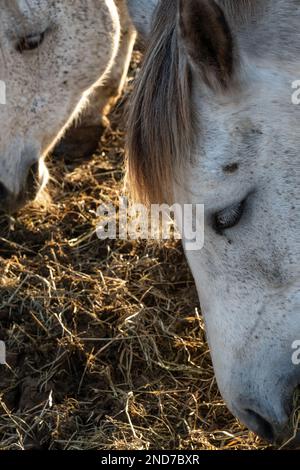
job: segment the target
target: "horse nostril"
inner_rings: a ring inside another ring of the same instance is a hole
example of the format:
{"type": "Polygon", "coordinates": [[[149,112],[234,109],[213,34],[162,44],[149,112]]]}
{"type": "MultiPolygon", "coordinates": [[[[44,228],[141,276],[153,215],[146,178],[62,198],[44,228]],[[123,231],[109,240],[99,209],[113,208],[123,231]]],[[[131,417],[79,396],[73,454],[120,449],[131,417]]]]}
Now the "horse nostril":
{"type": "Polygon", "coordinates": [[[28,173],[27,178],[26,186],[30,188],[33,184],[33,186],[37,186],[38,185],[39,173],[39,162],[34,162],[29,169],[28,173]]]}
{"type": "Polygon", "coordinates": [[[248,417],[249,428],[250,427],[260,436],[270,442],[274,442],[276,438],[274,430],[272,425],[264,418],[260,415],[254,411],[249,409],[246,409],[245,411],[248,417]]]}
{"type": "Polygon", "coordinates": [[[30,200],[34,200],[39,189],[40,184],[39,177],[39,162],[34,162],[31,166],[28,171],[26,180],[25,185],[25,190],[26,198],[30,200]]]}
{"type": "Polygon", "coordinates": [[[3,183],[0,182],[0,203],[4,201],[9,196],[9,192],[6,187],[5,187],[3,183]]]}

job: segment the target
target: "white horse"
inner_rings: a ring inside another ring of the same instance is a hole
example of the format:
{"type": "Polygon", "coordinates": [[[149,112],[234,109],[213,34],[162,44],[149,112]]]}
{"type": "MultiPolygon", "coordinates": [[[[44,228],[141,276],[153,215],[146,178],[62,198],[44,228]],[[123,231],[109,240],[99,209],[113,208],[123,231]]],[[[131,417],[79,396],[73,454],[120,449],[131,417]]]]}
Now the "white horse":
{"type": "Polygon", "coordinates": [[[299,225],[300,107],[292,103],[292,83],[300,78],[300,3],[294,0],[167,0],[152,2],[141,0],[128,0],[131,13],[141,34],[150,36],[147,51],[129,109],[128,136],[128,181],[133,192],[141,201],[205,205],[205,242],[203,250],[186,252],[196,283],[203,312],[217,380],[222,394],[232,412],[254,432],[272,441],[287,437],[293,394],[300,382],[300,367],[293,359],[293,347],[300,338],[299,272],[300,258],[299,225]],[[153,18],[153,4],[158,4],[153,18]]]}
{"type": "Polygon", "coordinates": [[[0,210],[13,212],[35,197],[40,188],[46,183],[48,176],[44,158],[72,123],[86,107],[90,103],[85,112],[81,126],[87,128],[100,125],[109,107],[121,92],[127,73],[135,38],[135,33],[128,16],[125,0],[74,0],[70,2],[63,0],[0,0],[0,81],[2,93],[6,95],[0,102],[0,210]]]}

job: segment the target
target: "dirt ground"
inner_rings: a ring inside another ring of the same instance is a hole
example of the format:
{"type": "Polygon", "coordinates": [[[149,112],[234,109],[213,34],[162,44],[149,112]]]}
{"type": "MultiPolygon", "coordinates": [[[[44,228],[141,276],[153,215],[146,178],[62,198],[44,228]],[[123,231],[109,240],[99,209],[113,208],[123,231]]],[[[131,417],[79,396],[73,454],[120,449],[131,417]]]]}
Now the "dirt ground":
{"type": "Polygon", "coordinates": [[[104,202],[117,200],[122,191],[124,148],[123,106],[119,105],[111,117],[112,126],[102,137],[98,152],[88,158],[73,159],[72,155],[49,161],[51,179],[46,195],[13,220],[2,217],[0,223],[0,337],[7,344],[7,365],[0,367],[0,449],[263,449],[269,447],[236,421],[228,411],[219,394],[215,381],[194,283],[184,258],[180,243],[168,242],[164,244],[123,241],[101,241],[96,237],[97,207],[104,202]]]}

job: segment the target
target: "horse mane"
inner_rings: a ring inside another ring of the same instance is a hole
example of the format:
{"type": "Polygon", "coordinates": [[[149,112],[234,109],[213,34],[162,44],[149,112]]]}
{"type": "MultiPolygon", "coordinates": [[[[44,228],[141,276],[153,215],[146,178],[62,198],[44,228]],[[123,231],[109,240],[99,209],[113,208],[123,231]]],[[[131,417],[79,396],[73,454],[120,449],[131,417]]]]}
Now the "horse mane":
{"type": "Polygon", "coordinates": [[[189,154],[194,133],[195,119],[192,119],[193,115],[190,97],[191,91],[191,76],[185,53],[181,55],[177,31],[177,1],[171,0],[163,0],[159,5],[155,15],[151,36],[144,59],[143,65],[135,84],[135,88],[129,104],[128,119],[127,154],[127,171],[126,180],[132,198],[145,204],[172,201],[172,185],[183,163],[182,157],[189,154]]]}

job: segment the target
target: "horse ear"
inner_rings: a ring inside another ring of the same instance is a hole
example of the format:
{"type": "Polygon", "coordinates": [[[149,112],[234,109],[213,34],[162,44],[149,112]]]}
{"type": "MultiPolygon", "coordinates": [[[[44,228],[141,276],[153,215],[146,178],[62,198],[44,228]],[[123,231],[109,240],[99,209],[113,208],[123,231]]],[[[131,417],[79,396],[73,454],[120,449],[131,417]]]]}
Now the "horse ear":
{"type": "Polygon", "coordinates": [[[209,86],[214,89],[227,88],[234,74],[234,40],[223,10],[216,4],[214,0],[180,0],[179,22],[180,34],[193,65],[201,72],[203,78],[209,86]]]}
{"type": "Polygon", "coordinates": [[[127,0],[128,11],[134,25],[139,35],[140,39],[146,43],[150,35],[151,29],[152,19],[156,8],[159,3],[159,0],[127,0]]]}

